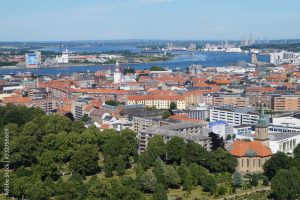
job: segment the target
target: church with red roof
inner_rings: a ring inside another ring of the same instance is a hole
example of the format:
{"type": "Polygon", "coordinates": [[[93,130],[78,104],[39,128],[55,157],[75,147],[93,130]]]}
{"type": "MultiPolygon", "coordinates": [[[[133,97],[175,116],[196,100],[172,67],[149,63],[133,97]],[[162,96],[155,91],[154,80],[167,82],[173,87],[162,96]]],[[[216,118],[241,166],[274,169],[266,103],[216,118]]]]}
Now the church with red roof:
{"type": "Polygon", "coordinates": [[[263,108],[261,108],[260,118],[259,116],[258,122],[255,128],[255,137],[254,141],[248,141],[238,140],[234,141],[232,145],[227,148],[229,153],[237,158],[238,163],[237,167],[237,171],[244,173],[263,173],[263,166],[266,161],[272,157],[272,153],[269,147],[269,142],[268,123],[265,118],[263,108]]]}

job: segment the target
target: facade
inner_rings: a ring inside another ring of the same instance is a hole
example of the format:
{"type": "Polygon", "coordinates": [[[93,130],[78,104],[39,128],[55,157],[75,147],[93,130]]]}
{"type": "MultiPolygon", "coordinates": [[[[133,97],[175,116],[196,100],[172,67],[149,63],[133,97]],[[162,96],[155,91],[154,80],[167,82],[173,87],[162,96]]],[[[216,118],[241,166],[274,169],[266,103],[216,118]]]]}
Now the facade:
{"type": "Polygon", "coordinates": [[[209,131],[210,133],[210,129],[203,126],[199,124],[186,122],[184,123],[179,123],[157,127],[153,127],[143,130],[138,133],[139,143],[139,151],[140,153],[146,150],[148,143],[149,139],[156,135],[161,135],[163,138],[165,142],[176,136],[183,138],[186,142],[195,142],[200,144],[200,145],[208,150],[210,150],[211,141],[209,137],[208,136],[209,131]]]}
{"type": "Polygon", "coordinates": [[[249,105],[249,98],[247,97],[243,97],[239,95],[219,95],[221,96],[217,96],[213,97],[213,104],[214,106],[231,105],[239,107],[248,107],[249,105]]]}
{"type": "Polygon", "coordinates": [[[299,127],[300,129],[300,114],[297,114],[292,116],[288,116],[276,117],[272,118],[273,125],[285,126],[290,127],[299,127]]]}
{"type": "Polygon", "coordinates": [[[280,133],[276,132],[278,133],[270,134],[270,148],[272,152],[272,153],[281,152],[292,154],[295,148],[300,142],[300,133],[280,133]]]}
{"type": "Polygon", "coordinates": [[[206,107],[195,107],[197,108],[193,108],[182,110],[173,110],[173,113],[176,115],[180,115],[184,114],[188,116],[189,118],[196,119],[204,120],[208,118],[209,116],[209,109],[206,107]]]}
{"type": "Polygon", "coordinates": [[[74,101],[72,101],[71,111],[75,119],[77,120],[81,119],[84,115],[84,114],[88,114],[86,113],[85,112],[85,108],[86,106],[89,102],[85,99],[78,99],[74,101]]]}
{"type": "Polygon", "coordinates": [[[300,95],[282,95],[280,96],[273,96],[272,99],[272,109],[275,111],[300,111],[300,95]]]}
{"type": "Polygon", "coordinates": [[[210,110],[210,120],[211,122],[216,121],[224,121],[228,124],[233,126],[237,126],[249,124],[253,125],[256,124],[259,117],[260,116],[251,109],[245,108],[244,109],[233,107],[212,107],[210,110]]]}
{"type": "Polygon", "coordinates": [[[277,65],[284,64],[291,64],[300,65],[300,54],[298,53],[282,51],[283,52],[271,53],[270,54],[270,63],[277,65]]]}
{"type": "Polygon", "coordinates": [[[183,96],[175,95],[177,96],[161,95],[145,95],[141,96],[129,96],[127,101],[127,105],[133,105],[140,104],[144,105],[148,107],[154,107],[158,109],[169,109],[172,102],[175,102],[177,106],[177,109],[181,110],[186,108],[185,98],[183,96]]]}
{"type": "Polygon", "coordinates": [[[241,135],[239,134],[243,135],[247,134],[251,134],[251,125],[241,125],[239,126],[234,126],[233,129],[233,134],[237,135],[241,135]]]}

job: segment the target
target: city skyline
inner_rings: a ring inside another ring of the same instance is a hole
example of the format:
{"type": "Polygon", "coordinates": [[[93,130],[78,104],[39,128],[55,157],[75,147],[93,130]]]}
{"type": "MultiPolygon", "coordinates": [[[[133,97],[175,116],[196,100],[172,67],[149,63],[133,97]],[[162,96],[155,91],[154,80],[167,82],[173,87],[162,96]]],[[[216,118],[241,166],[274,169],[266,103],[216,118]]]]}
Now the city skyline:
{"type": "Polygon", "coordinates": [[[71,0],[42,2],[31,0],[25,2],[17,0],[6,2],[1,2],[0,23],[4,27],[0,34],[0,41],[40,41],[81,40],[120,40],[124,39],[187,40],[242,40],[249,39],[251,34],[254,39],[295,39],[300,38],[299,25],[293,23],[294,19],[300,18],[300,13],[296,11],[300,4],[295,0],[264,0],[242,1],[232,0],[226,1],[222,0],[202,1],[191,0],[187,1],[179,0],[127,0],[123,1],[115,0],[111,1],[105,0],[69,1],[71,0]],[[283,16],[279,13],[285,13],[283,16]]]}

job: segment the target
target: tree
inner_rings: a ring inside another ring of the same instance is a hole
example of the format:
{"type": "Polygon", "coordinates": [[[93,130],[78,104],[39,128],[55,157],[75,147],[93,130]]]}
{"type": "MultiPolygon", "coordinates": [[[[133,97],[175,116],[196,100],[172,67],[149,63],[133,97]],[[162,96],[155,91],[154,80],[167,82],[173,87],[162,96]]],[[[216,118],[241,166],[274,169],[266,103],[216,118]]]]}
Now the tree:
{"type": "Polygon", "coordinates": [[[157,158],[155,162],[154,161],[153,172],[157,180],[157,183],[164,185],[165,187],[167,186],[167,182],[166,178],[164,174],[164,164],[161,159],[157,158]]]}
{"type": "Polygon", "coordinates": [[[67,112],[64,116],[69,118],[71,121],[75,121],[74,115],[70,112],[67,112]]]}
{"type": "Polygon", "coordinates": [[[183,139],[179,137],[175,136],[176,137],[173,137],[168,141],[166,146],[167,154],[167,160],[171,162],[171,163],[176,162],[178,165],[180,162],[180,161],[184,155],[185,151],[186,144],[185,143],[183,139]]]}
{"type": "Polygon", "coordinates": [[[189,172],[189,170],[186,165],[181,163],[181,164],[177,170],[177,172],[182,181],[183,184],[183,181],[189,172]]]}
{"type": "Polygon", "coordinates": [[[198,165],[194,163],[189,166],[189,170],[193,178],[193,182],[194,186],[201,185],[204,183],[205,179],[208,174],[208,171],[204,168],[203,167],[198,165]]]}
{"type": "Polygon", "coordinates": [[[47,133],[53,133],[55,134],[61,132],[68,132],[72,129],[71,120],[67,117],[61,116],[57,114],[55,115],[53,115],[49,116],[49,118],[45,127],[45,128],[47,131],[47,133]]]}
{"type": "Polygon", "coordinates": [[[173,188],[178,188],[180,186],[181,180],[178,174],[174,168],[174,167],[170,165],[166,165],[164,169],[164,175],[166,178],[168,187],[173,188]]]}
{"type": "Polygon", "coordinates": [[[170,117],[171,115],[171,113],[167,110],[166,110],[163,112],[162,119],[166,119],[170,117]]]}
{"type": "Polygon", "coordinates": [[[149,170],[145,172],[139,177],[138,182],[139,185],[142,191],[143,190],[145,192],[149,193],[153,193],[155,189],[155,186],[157,182],[157,180],[154,174],[149,170]]]}
{"type": "Polygon", "coordinates": [[[269,181],[268,177],[264,176],[263,179],[263,183],[261,183],[265,186],[268,186],[269,185],[269,181]]]}
{"type": "Polygon", "coordinates": [[[211,172],[234,172],[235,169],[237,165],[237,159],[222,148],[218,148],[218,149],[212,152],[210,152],[210,154],[207,159],[206,166],[211,172]]]}
{"type": "Polygon", "coordinates": [[[168,200],[167,192],[163,184],[157,184],[155,188],[155,190],[153,196],[153,200],[168,200]]]}
{"type": "Polygon", "coordinates": [[[103,168],[104,174],[105,172],[105,177],[112,177],[113,173],[112,175],[113,171],[114,164],[111,159],[112,158],[107,157],[104,162],[103,168]]]}
{"type": "Polygon", "coordinates": [[[55,198],[55,200],[71,200],[69,199],[75,200],[79,200],[80,195],[78,191],[76,189],[73,183],[71,182],[63,182],[61,181],[57,183],[56,191],[57,195],[55,198]]]}
{"type": "Polygon", "coordinates": [[[166,71],[166,69],[158,66],[152,66],[150,69],[150,71],[166,71]]]}
{"type": "Polygon", "coordinates": [[[183,180],[183,189],[187,191],[189,193],[190,193],[193,187],[193,178],[189,170],[187,170],[186,174],[183,180]]]}
{"type": "Polygon", "coordinates": [[[219,148],[224,148],[225,145],[223,137],[220,137],[219,135],[212,132],[209,133],[209,137],[210,137],[212,142],[211,145],[211,150],[215,150],[219,148]]]}
{"type": "Polygon", "coordinates": [[[91,118],[86,114],[84,114],[80,120],[83,122],[87,122],[91,120],[91,118]]]}
{"type": "Polygon", "coordinates": [[[36,181],[32,187],[34,188],[31,193],[30,196],[31,198],[29,199],[36,200],[49,200],[51,196],[51,192],[53,192],[48,188],[46,188],[44,184],[41,181],[37,181],[37,183],[36,181]]]}
{"type": "Polygon", "coordinates": [[[202,187],[203,185],[203,190],[207,192],[210,192],[210,194],[213,194],[217,186],[217,184],[214,176],[210,174],[205,177],[205,181],[203,181],[202,187]]]}
{"type": "Polygon", "coordinates": [[[271,182],[271,186],[272,196],[276,199],[299,199],[300,195],[300,180],[299,171],[294,167],[288,170],[282,169],[278,170],[278,171],[274,177],[271,182]]]}
{"type": "Polygon", "coordinates": [[[285,153],[281,152],[279,152],[275,154],[268,160],[267,160],[263,167],[264,169],[264,173],[270,180],[275,176],[276,172],[280,170],[281,169],[286,169],[290,168],[292,160],[292,159],[288,157],[285,153]]]}
{"type": "Polygon", "coordinates": [[[123,74],[126,75],[128,73],[135,74],[135,69],[133,68],[127,68],[123,69],[123,74]]]}
{"type": "Polygon", "coordinates": [[[177,104],[175,102],[171,102],[170,105],[170,110],[174,110],[177,109],[177,104]]]}
{"type": "Polygon", "coordinates": [[[125,159],[121,156],[120,156],[116,158],[116,166],[115,168],[118,175],[119,176],[123,176],[125,174],[126,166],[125,159]]]}
{"type": "Polygon", "coordinates": [[[147,150],[151,156],[152,158],[156,159],[158,157],[162,159],[164,159],[166,154],[166,145],[161,135],[156,135],[150,139],[148,143],[147,150]]]}
{"type": "Polygon", "coordinates": [[[38,170],[41,175],[42,180],[49,176],[53,178],[54,179],[58,179],[59,175],[58,167],[55,161],[54,160],[55,157],[51,151],[47,151],[43,153],[42,153],[40,157],[38,159],[38,170]]]}
{"type": "Polygon", "coordinates": [[[221,186],[217,188],[218,195],[225,195],[227,190],[226,189],[224,186],[221,186]]]}
{"type": "Polygon", "coordinates": [[[96,146],[88,144],[87,144],[80,147],[79,147],[77,151],[75,151],[74,155],[71,160],[71,165],[74,171],[75,171],[79,172],[82,176],[89,175],[95,173],[98,169],[98,158],[99,160],[98,152],[96,146]]]}
{"type": "Polygon", "coordinates": [[[120,105],[120,102],[119,102],[115,100],[108,100],[104,102],[106,103],[104,104],[112,106],[116,106],[120,105]]]}
{"type": "Polygon", "coordinates": [[[243,177],[241,173],[237,171],[235,171],[232,176],[232,185],[235,187],[241,187],[243,183],[243,177]]]}
{"type": "MultiPolygon", "coordinates": [[[[110,189],[111,196],[111,200],[131,200],[135,199],[140,200],[146,200],[145,197],[142,192],[138,190],[134,187],[133,188],[131,183],[127,184],[129,182],[123,183],[122,180],[120,184],[120,182],[116,180],[113,180],[110,182],[111,186],[111,191],[110,189]]],[[[134,179],[129,179],[132,180],[134,179]]]]}
{"type": "Polygon", "coordinates": [[[184,157],[188,163],[195,163],[203,165],[205,165],[206,162],[209,156],[209,152],[205,149],[199,144],[194,142],[188,142],[186,145],[184,156],[184,157]]]}
{"type": "Polygon", "coordinates": [[[31,166],[31,164],[35,163],[37,159],[37,150],[38,145],[36,139],[31,136],[21,135],[17,137],[13,137],[10,142],[10,166],[14,168],[17,168],[22,165],[27,166],[31,166]]]}
{"type": "Polygon", "coordinates": [[[298,144],[295,148],[293,154],[294,152],[294,159],[298,162],[300,162],[300,144],[298,144]]]}
{"type": "Polygon", "coordinates": [[[94,200],[98,199],[105,200],[109,200],[111,199],[111,195],[110,191],[111,189],[111,185],[108,183],[104,181],[97,179],[92,184],[88,191],[86,200],[94,200]]]}
{"type": "Polygon", "coordinates": [[[259,185],[258,184],[259,178],[257,174],[253,174],[251,178],[251,185],[255,187],[259,185]]]}
{"type": "Polygon", "coordinates": [[[232,138],[232,136],[231,135],[227,135],[226,138],[226,140],[231,140],[232,138]]]}

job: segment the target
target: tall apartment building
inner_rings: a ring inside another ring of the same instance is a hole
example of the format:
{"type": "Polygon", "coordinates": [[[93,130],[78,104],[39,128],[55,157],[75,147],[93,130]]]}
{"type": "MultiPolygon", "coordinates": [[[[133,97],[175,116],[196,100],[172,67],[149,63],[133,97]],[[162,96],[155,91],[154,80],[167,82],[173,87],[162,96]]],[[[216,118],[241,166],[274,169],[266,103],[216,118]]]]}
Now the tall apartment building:
{"type": "Polygon", "coordinates": [[[84,114],[88,114],[85,111],[85,109],[87,105],[90,102],[86,99],[78,99],[73,101],[72,102],[71,109],[72,115],[73,113],[74,118],[78,120],[82,118],[84,114]]]}
{"type": "Polygon", "coordinates": [[[272,109],[275,111],[300,111],[300,95],[281,95],[279,96],[273,96],[271,102],[272,109]]]}
{"type": "Polygon", "coordinates": [[[249,124],[253,125],[256,124],[259,117],[258,113],[254,112],[253,109],[247,108],[242,108],[226,106],[222,106],[218,107],[212,107],[210,110],[210,120],[211,122],[218,121],[224,121],[228,124],[233,126],[237,126],[249,124]]]}
{"type": "Polygon", "coordinates": [[[249,98],[247,97],[243,97],[239,95],[219,95],[221,96],[217,96],[213,97],[213,104],[214,106],[229,105],[233,105],[239,107],[248,107],[249,105],[249,98]]]}
{"type": "Polygon", "coordinates": [[[177,109],[183,110],[181,109],[186,109],[186,104],[184,96],[180,96],[178,95],[174,96],[170,95],[146,95],[140,96],[142,95],[138,96],[129,96],[127,101],[127,105],[131,105],[140,104],[150,107],[155,107],[158,109],[169,109],[172,102],[175,102],[177,106],[177,109]]]}

